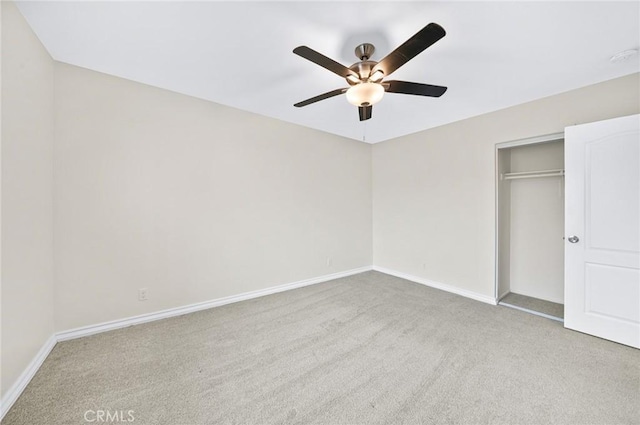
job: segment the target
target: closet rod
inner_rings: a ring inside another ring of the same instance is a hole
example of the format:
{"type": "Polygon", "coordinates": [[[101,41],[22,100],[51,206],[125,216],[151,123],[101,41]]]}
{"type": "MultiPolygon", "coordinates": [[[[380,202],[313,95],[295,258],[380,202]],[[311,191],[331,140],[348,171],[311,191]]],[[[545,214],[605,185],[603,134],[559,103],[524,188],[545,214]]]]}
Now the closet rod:
{"type": "Polygon", "coordinates": [[[564,176],[566,172],[562,169],[556,169],[554,170],[532,171],[526,172],[522,172],[506,173],[502,174],[502,178],[506,180],[516,179],[533,178],[564,176]]]}

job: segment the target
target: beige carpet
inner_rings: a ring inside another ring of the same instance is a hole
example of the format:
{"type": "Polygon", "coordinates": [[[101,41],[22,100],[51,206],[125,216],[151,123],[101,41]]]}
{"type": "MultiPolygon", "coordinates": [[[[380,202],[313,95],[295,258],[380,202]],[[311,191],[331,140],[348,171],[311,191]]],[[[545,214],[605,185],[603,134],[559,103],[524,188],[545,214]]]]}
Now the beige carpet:
{"type": "Polygon", "coordinates": [[[218,308],[58,344],[6,418],[3,424],[86,424],[84,417],[87,410],[133,411],[134,424],[557,424],[638,424],[640,420],[640,351],[565,329],[557,322],[504,307],[492,306],[374,272],[359,275],[218,308]]]}

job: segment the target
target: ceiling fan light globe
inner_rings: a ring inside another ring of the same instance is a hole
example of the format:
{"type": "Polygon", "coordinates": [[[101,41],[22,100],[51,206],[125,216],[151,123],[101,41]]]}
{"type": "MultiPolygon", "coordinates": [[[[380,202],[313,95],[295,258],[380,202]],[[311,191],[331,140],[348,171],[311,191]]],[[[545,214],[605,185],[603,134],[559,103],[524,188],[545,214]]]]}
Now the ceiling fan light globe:
{"type": "Polygon", "coordinates": [[[369,82],[355,85],[349,88],[346,93],[346,97],[349,103],[356,106],[369,106],[378,103],[382,98],[384,94],[384,88],[381,84],[375,83],[367,83],[369,82]]]}

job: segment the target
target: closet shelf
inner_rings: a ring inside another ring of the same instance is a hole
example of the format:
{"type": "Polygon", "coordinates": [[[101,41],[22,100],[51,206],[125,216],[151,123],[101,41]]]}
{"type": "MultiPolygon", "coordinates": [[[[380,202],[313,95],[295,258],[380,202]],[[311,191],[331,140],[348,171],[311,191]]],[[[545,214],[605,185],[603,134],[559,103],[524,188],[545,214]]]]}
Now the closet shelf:
{"type": "Polygon", "coordinates": [[[565,171],[562,169],[555,169],[553,170],[529,171],[525,172],[521,172],[505,173],[501,174],[501,178],[505,180],[520,179],[531,178],[554,177],[561,177],[565,175],[565,171]]]}

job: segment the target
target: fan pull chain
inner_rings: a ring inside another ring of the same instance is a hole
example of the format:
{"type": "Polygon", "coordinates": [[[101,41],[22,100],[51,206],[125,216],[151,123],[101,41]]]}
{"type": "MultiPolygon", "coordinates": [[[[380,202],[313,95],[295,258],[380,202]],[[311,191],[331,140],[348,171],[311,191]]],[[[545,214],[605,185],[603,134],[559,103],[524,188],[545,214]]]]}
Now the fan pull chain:
{"type": "Polygon", "coordinates": [[[365,142],[366,142],[366,135],[367,123],[365,120],[364,122],[363,134],[362,141],[365,142]]]}

